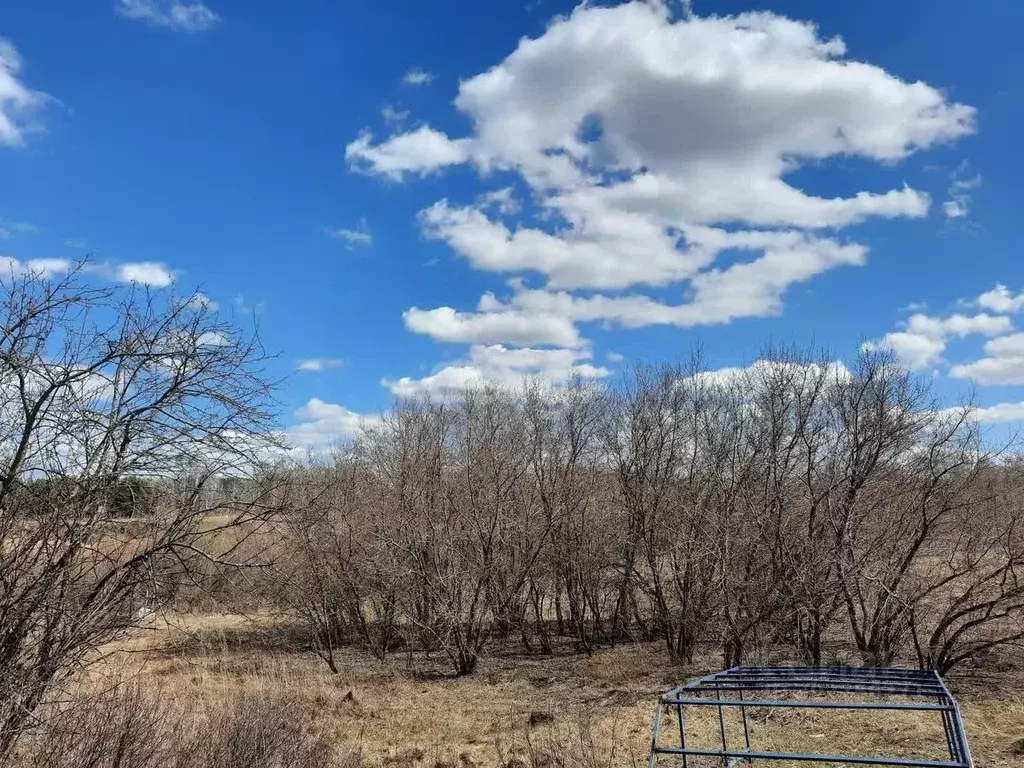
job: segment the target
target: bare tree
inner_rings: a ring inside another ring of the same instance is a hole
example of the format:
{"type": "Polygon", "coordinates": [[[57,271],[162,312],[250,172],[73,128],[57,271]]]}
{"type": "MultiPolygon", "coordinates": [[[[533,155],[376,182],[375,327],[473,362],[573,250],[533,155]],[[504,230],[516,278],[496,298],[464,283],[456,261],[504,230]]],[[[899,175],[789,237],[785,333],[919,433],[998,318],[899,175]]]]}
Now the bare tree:
{"type": "Polygon", "coordinates": [[[99,288],[88,285],[80,268],[54,281],[33,273],[0,275],[0,640],[0,760],[32,722],[41,702],[75,670],[95,658],[98,648],[138,622],[143,609],[157,608],[205,567],[229,567],[240,543],[258,527],[266,511],[262,493],[254,502],[210,510],[202,505],[202,490],[213,477],[241,473],[269,483],[262,461],[271,449],[271,416],[266,409],[270,388],[261,370],[264,356],[256,338],[217,318],[201,302],[158,297],[134,288],[99,288]],[[125,477],[143,478],[159,489],[161,497],[154,515],[133,525],[110,521],[120,484],[125,477]]]}
{"type": "Polygon", "coordinates": [[[602,494],[602,486],[607,486],[600,443],[608,401],[605,389],[575,379],[557,394],[535,383],[524,392],[529,441],[532,449],[531,467],[546,525],[551,531],[550,541],[529,578],[527,600],[534,617],[534,626],[544,652],[551,652],[547,608],[553,609],[560,633],[573,635],[582,650],[589,653],[603,634],[604,593],[611,584],[611,567],[614,561],[613,547],[618,528],[608,492],[602,494]]]}

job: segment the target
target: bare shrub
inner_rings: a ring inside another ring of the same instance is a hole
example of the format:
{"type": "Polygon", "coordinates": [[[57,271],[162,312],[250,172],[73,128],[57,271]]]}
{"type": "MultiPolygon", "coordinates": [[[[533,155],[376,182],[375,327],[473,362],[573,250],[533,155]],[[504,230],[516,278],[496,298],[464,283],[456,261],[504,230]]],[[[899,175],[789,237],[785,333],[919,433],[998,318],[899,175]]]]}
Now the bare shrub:
{"type": "MultiPolygon", "coordinates": [[[[344,764],[323,733],[312,732],[298,700],[286,691],[260,691],[244,690],[226,706],[213,711],[195,742],[196,759],[193,764],[207,768],[331,768],[344,764]]],[[[345,755],[345,764],[354,765],[352,755],[345,755]]]]}
{"type": "Polygon", "coordinates": [[[156,768],[170,764],[175,759],[177,731],[181,724],[180,717],[151,697],[137,684],[119,681],[107,690],[75,695],[70,700],[55,703],[45,713],[42,725],[23,746],[23,754],[15,756],[14,764],[28,768],[55,766],[63,768],[156,768]]]}
{"type": "Polygon", "coordinates": [[[357,751],[336,749],[323,731],[312,727],[304,703],[286,691],[244,689],[231,698],[212,701],[191,712],[159,690],[148,690],[135,681],[121,681],[100,690],[83,691],[66,700],[50,703],[42,709],[44,718],[28,739],[24,739],[9,762],[16,768],[354,768],[362,763],[357,751]]]}
{"type": "Polygon", "coordinates": [[[292,513],[296,605],[321,656],[337,671],[334,647],[357,640],[381,658],[397,648],[445,656],[455,674],[471,673],[490,642],[517,632],[526,651],[552,653],[559,635],[586,652],[622,636],[662,640],[674,661],[691,662],[702,643],[718,642],[726,666],[784,655],[815,665],[853,645],[866,664],[889,665],[914,653],[919,664],[946,670],[992,648],[1024,639],[1024,593],[1018,585],[1024,554],[1021,466],[986,450],[968,409],[940,411],[925,383],[899,367],[891,354],[862,353],[850,367],[784,349],[770,350],[748,369],[708,373],[698,353],[685,365],[638,366],[617,388],[578,382],[554,389],[534,383],[521,388],[472,388],[446,400],[403,400],[326,466],[305,470],[307,504],[292,513]]]}
{"type": "Polygon", "coordinates": [[[547,724],[540,727],[523,727],[518,721],[510,720],[496,728],[495,749],[498,759],[497,764],[503,768],[608,768],[629,764],[637,765],[642,761],[629,754],[616,724],[606,729],[596,727],[592,714],[586,711],[577,711],[568,716],[564,725],[547,724]]]}

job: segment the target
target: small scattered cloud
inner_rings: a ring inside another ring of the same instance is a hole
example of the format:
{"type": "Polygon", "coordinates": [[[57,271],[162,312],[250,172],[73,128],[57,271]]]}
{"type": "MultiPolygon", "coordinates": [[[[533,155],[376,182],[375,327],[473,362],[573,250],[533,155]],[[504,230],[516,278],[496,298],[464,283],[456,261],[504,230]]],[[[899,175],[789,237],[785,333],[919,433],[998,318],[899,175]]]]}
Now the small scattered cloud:
{"type": "Polygon", "coordinates": [[[40,232],[41,228],[36,224],[28,222],[8,221],[0,218],[0,239],[7,240],[19,236],[36,234],[40,232]]]}
{"type": "Polygon", "coordinates": [[[33,259],[22,261],[10,256],[0,255],[0,276],[7,275],[17,276],[32,275],[47,278],[66,272],[71,268],[70,260],[51,258],[33,259]]]}
{"type": "Polygon", "coordinates": [[[187,305],[199,309],[205,309],[211,311],[217,311],[219,307],[218,303],[213,300],[202,292],[197,292],[188,300],[187,305]]]}
{"type": "Polygon", "coordinates": [[[950,363],[948,373],[951,378],[969,380],[980,385],[1024,385],[1024,333],[1014,331],[1012,315],[1024,311],[1024,291],[1015,293],[1003,283],[997,283],[993,288],[975,297],[958,299],[954,305],[963,309],[974,308],[984,310],[973,315],[958,312],[942,317],[916,312],[897,330],[862,345],[865,350],[892,350],[904,366],[914,370],[949,362],[942,358],[950,340],[975,335],[989,338],[983,345],[984,355],[974,361],[950,363]]]}
{"type": "Polygon", "coordinates": [[[948,222],[962,222],[970,216],[972,202],[971,193],[982,185],[983,178],[980,174],[965,176],[968,170],[968,166],[965,161],[953,174],[952,180],[947,192],[947,197],[942,206],[944,216],[948,222]]]}
{"type": "Polygon", "coordinates": [[[259,301],[253,304],[242,295],[240,294],[233,297],[232,302],[234,311],[240,314],[248,314],[259,315],[266,311],[266,301],[259,301]]]}
{"type": "Polygon", "coordinates": [[[20,77],[23,64],[15,45],[5,38],[0,37],[0,146],[23,146],[26,134],[43,129],[38,117],[44,106],[53,99],[47,93],[33,90],[24,84],[20,77]]]}
{"type": "Polygon", "coordinates": [[[320,454],[329,452],[333,447],[355,436],[360,429],[371,425],[379,421],[379,417],[360,414],[338,404],[327,402],[319,398],[312,398],[295,413],[296,423],[285,431],[285,439],[295,452],[320,454]]]}
{"type": "Polygon", "coordinates": [[[333,358],[314,358],[300,360],[295,370],[307,372],[322,372],[331,369],[336,369],[342,367],[343,363],[343,359],[333,358]]]}
{"type": "Polygon", "coordinates": [[[994,288],[980,295],[977,300],[977,304],[985,309],[1000,313],[1016,313],[1024,309],[1024,290],[1016,294],[1012,293],[1008,287],[1002,284],[997,284],[994,288]]]}
{"type": "Polygon", "coordinates": [[[403,77],[403,84],[411,86],[424,86],[430,84],[434,78],[433,74],[420,68],[412,68],[403,77]]]}
{"type": "Polygon", "coordinates": [[[227,346],[232,344],[231,339],[223,333],[212,331],[208,331],[201,334],[197,340],[198,346],[227,346]]]}
{"type": "Polygon", "coordinates": [[[169,286],[175,281],[175,274],[161,263],[157,262],[130,262],[115,266],[113,270],[113,277],[118,282],[131,283],[160,288],[169,286]]]}
{"type": "Polygon", "coordinates": [[[406,121],[409,115],[408,111],[399,110],[386,103],[381,109],[381,116],[387,125],[401,125],[406,121]]]}
{"type": "Polygon", "coordinates": [[[619,353],[615,352],[608,352],[606,355],[606,359],[611,363],[619,364],[625,361],[625,356],[619,353]]]}
{"type": "Polygon", "coordinates": [[[68,248],[81,250],[86,248],[87,246],[86,240],[78,238],[69,238],[64,240],[63,245],[68,248]]]}
{"type": "Polygon", "coordinates": [[[921,301],[913,301],[899,308],[898,312],[905,313],[919,313],[927,311],[928,307],[927,302],[921,301]]]}
{"type": "Polygon", "coordinates": [[[969,412],[973,418],[982,423],[1003,423],[1024,421],[1024,402],[1008,402],[986,407],[979,407],[971,408],[969,412]]]}
{"type": "Polygon", "coordinates": [[[345,228],[327,228],[327,234],[332,238],[342,241],[347,249],[351,250],[358,246],[368,246],[372,244],[372,237],[367,220],[362,218],[355,229],[345,228]]]}
{"type": "Polygon", "coordinates": [[[400,181],[410,174],[427,175],[445,167],[464,163],[467,158],[467,140],[450,140],[446,135],[425,125],[413,131],[395,136],[378,145],[373,145],[373,135],[366,131],[346,146],[345,157],[352,169],[363,173],[383,175],[395,181],[400,181]]]}
{"type": "Polygon", "coordinates": [[[178,0],[117,0],[115,10],[118,15],[124,18],[142,21],[151,25],[189,32],[198,32],[210,30],[222,22],[221,17],[202,2],[182,2],[178,0]]]}
{"type": "Polygon", "coordinates": [[[519,213],[521,209],[521,205],[515,197],[511,186],[500,189],[483,194],[477,199],[476,208],[483,210],[488,208],[492,208],[502,215],[513,215],[519,213]]]}

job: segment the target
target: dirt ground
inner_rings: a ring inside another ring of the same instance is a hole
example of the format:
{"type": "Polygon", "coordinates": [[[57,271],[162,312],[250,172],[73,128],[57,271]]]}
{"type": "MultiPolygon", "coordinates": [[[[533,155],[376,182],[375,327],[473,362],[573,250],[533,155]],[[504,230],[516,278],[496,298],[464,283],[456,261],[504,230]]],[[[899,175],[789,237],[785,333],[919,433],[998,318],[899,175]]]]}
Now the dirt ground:
{"type": "MultiPolygon", "coordinates": [[[[266,690],[286,688],[299,696],[311,723],[328,733],[339,749],[359,751],[366,765],[448,768],[503,765],[509,767],[551,764],[607,768],[648,763],[653,708],[660,692],[717,668],[718,658],[709,654],[690,667],[673,666],[658,644],[626,644],[600,651],[589,657],[566,650],[551,657],[526,656],[512,650],[487,656],[473,676],[454,679],[445,676],[445,659],[397,654],[383,662],[355,649],[342,650],[337,676],[311,653],[297,651],[295,628],[272,617],[213,614],[154,619],[151,627],[118,644],[107,663],[139,675],[147,686],[185,707],[197,702],[235,696],[244,689],[266,690]]],[[[804,710],[786,710],[750,720],[755,748],[796,748],[818,752],[850,751],[871,754],[886,749],[902,755],[932,756],[943,743],[940,724],[929,716],[893,714],[867,719],[859,713],[815,713],[804,710]]],[[[970,742],[978,768],[1024,767],[1024,681],[1024,675],[1008,657],[996,660],[986,672],[967,670],[948,680],[960,700],[970,742]]],[[[717,716],[689,723],[693,746],[717,736],[717,716]]],[[[728,722],[731,735],[743,733],[740,724],[728,722]]]]}

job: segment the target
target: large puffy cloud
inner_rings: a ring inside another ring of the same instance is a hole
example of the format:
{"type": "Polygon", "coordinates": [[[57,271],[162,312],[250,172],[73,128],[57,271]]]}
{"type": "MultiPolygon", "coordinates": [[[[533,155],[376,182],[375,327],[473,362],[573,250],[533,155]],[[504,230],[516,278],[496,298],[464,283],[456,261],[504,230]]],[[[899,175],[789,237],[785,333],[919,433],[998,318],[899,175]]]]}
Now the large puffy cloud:
{"type": "MultiPolygon", "coordinates": [[[[632,2],[609,8],[582,6],[567,18],[558,20],[538,39],[525,39],[500,65],[461,83],[455,105],[475,122],[468,155],[480,165],[521,168],[536,186],[566,187],[600,175],[602,170],[649,171],[697,191],[701,172],[738,174],[726,187],[742,195],[747,184],[771,183],[790,171],[795,158],[816,160],[838,155],[857,155],[875,160],[896,161],[916,149],[961,136],[973,130],[974,109],[947,101],[941,91],[921,82],[907,83],[872,65],[844,59],[845,45],[840,38],[821,39],[813,25],[766,13],[672,21],[667,11],[656,3],[632,2]]],[[[869,194],[858,198],[866,213],[877,212],[878,203],[869,194]]],[[[383,151],[408,141],[407,133],[378,145],[383,151]]],[[[779,205],[758,195],[753,200],[757,209],[779,205]]],[[[809,199],[811,207],[832,202],[809,199]]],[[[736,209],[737,219],[749,215],[736,209]]],[[[895,200],[897,210],[907,203],[895,200]]]]}
{"type": "Polygon", "coordinates": [[[0,36],[0,145],[18,146],[23,144],[25,134],[38,126],[36,118],[40,110],[51,98],[44,93],[28,88],[19,78],[23,63],[13,43],[0,36]]]}
{"type": "Polygon", "coordinates": [[[444,397],[470,387],[492,384],[516,386],[529,379],[539,380],[549,385],[561,384],[572,378],[592,379],[607,376],[610,370],[590,364],[591,353],[585,350],[567,349],[510,348],[503,345],[473,345],[467,359],[444,367],[429,375],[418,379],[407,377],[382,382],[397,396],[405,397],[424,395],[444,397]]]}
{"type": "Polygon", "coordinates": [[[865,262],[866,249],[819,230],[843,228],[876,217],[921,217],[929,211],[929,195],[904,185],[888,190],[853,190],[845,196],[818,197],[788,182],[789,174],[806,164],[851,155],[886,164],[974,131],[974,109],[948,101],[940,90],[921,82],[906,82],[876,66],[847,59],[840,38],[822,39],[813,25],[766,13],[673,20],[664,3],[636,1],[609,7],[582,6],[554,23],[537,39],[524,39],[504,61],[461,83],[455,104],[474,126],[470,135],[455,138],[426,125],[376,143],[365,133],[348,145],[347,156],[354,167],[396,180],[470,162],[485,174],[495,169],[517,173],[532,193],[537,215],[511,223],[508,210],[441,200],[419,214],[425,235],[445,242],[475,268],[500,273],[540,273],[546,291],[621,291],[643,286],[685,286],[693,300],[673,307],[641,295],[572,295],[570,318],[614,319],[634,327],[652,321],[688,325],[779,313],[787,288],[831,269],[865,262]],[[748,259],[741,263],[720,267],[719,258],[739,248],[748,259]]]}
{"type": "MultiPolygon", "coordinates": [[[[824,197],[796,186],[794,171],[851,155],[889,167],[911,154],[974,132],[974,108],[949,101],[939,89],[922,82],[907,82],[877,66],[849,59],[842,39],[821,37],[814,25],[770,13],[674,18],[665,2],[633,0],[609,8],[586,4],[555,20],[537,39],[525,39],[497,65],[460,83],[454,105],[472,127],[466,135],[448,134],[426,124],[378,141],[366,132],[351,141],[345,153],[352,168],[396,181],[469,164],[486,180],[496,175],[505,189],[511,174],[517,198],[530,201],[530,207],[496,205],[488,194],[438,201],[419,212],[422,234],[446,244],[475,270],[531,277],[531,287],[516,281],[509,296],[485,295],[474,312],[461,307],[413,308],[404,315],[408,329],[447,342],[585,348],[575,324],[597,321],[633,328],[656,324],[686,327],[781,314],[789,288],[836,268],[864,265],[868,251],[839,230],[876,218],[919,218],[929,213],[930,196],[899,181],[880,188],[847,190],[824,197]]],[[[1004,334],[1008,328],[960,331],[955,322],[941,330],[917,328],[886,337],[918,366],[940,359],[947,338],[968,333],[1004,334]]],[[[471,359],[433,373],[430,385],[480,379],[482,368],[471,359]]]]}

